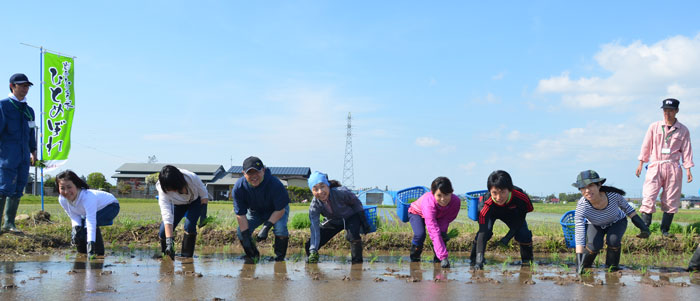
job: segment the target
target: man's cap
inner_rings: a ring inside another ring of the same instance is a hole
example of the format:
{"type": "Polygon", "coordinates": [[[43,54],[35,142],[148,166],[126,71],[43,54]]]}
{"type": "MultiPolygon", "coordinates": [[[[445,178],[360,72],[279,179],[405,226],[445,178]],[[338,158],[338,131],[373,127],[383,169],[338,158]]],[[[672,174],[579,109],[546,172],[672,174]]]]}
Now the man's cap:
{"type": "Polygon", "coordinates": [[[242,166],[242,170],[246,173],[251,169],[255,169],[259,171],[261,171],[264,167],[263,163],[259,158],[254,156],[249,156],[251,157],[246,158],[243,163],[242,166]]]}
{"type": "Polygon", "coordinates": [[[11,76],[9,81],[11,85],[12,84],[21,84],[28,83],[31,85],[33,85],[33,83],[31,83],[26,75],[21,73],[16,73],[11,76]]]}
{"type": "Polygon", "coordinates": [[[592,183],[596,183],[600,182],[602,186],[602,184],[607,180],[604,178],[600,178],[597,172],[596,172],[592,170],[587,170],[579,173],[576,182],[571,185],[579,189],[583,188],[587,186],[592,183]]]}
{"type": "Polygon", "coordinates": [[[671,109],[678,109],[679,107],[679,100],[671,98],[669,98],[662,101],[662,109],[670,108],[671,109]]]}

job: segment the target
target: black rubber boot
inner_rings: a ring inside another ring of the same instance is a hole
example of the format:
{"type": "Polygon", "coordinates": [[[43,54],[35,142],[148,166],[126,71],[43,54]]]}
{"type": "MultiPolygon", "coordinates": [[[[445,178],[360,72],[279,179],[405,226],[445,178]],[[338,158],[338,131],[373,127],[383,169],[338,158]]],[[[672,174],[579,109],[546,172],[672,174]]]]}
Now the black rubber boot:
{"type": "Polygon", "coordinates": [[[104,256],[105,252],[104,241],[99,227],[96,227],[96,234],[95,247],[94,245],[95,250],[95,254],[99,256],[104,256]]]}
{"type": "Polygon", "coordinates": [[[663,236],[669,236],[670,234],[669,232],[670,228],[674,215],[675,214],[669,213],[663,213],[662,220],[660,227],[663,236]]]}
{"type": "Polygon", "coordinates": [[[529,243],[525,244],[520,244],[520,253],[522,262],[521,265],[524,266],[529,266],[533,260],[533,247],[532,243],[529,243]]]}
{"type": "Polygon", "coordinates": [[[273,245],[275,256],[275,261],[279,262],[281,261],[285,261],[286,254],[289,240],[289,236],[275,236],[274,247],[273,245]]]}
{"type": "Polygon", "coordinates": [[[78,253],[87,254],[87,230],[84,226],[76,235],[75,240],[76,249],[78,253]]]}
{"type": "Polygon", "coordinates": [[[307,257],[308,258],[310,254],[310,240],[307,240],[307,241],[304,246],[305,250],[305,253],[307,257]]]}
{"type": "Polygon", "coordinates": [[[583,274],[585,268],[589,268],[593,265],[592,264],[597,256],[597,253],[594,253],[590,252],[587,248],[585,249],[584,250],[583,257],[579,263],[578,270],[578,274],[583,274]]]}
{"type": "Polygon", "coordinates": [[[362,256],[363,249],[363,245],[361,240],[356,240],[351,242],[351,260],[352,264],[362,263],[363,261],[363,254],[362,256]]]}
{"type": "Polygon", "coordinates": [[[652,221],[652,214],[645,213],[641,213],[641,217],[644,223],[648,228],[651,225],[652,221]]]}
{"type": "Polygon", "coordinates": [[[0,223],[2,223],[4,216],[4,211],[6,200],[6,196],[4,195],[0,195],[0,223]]]}
{"type": "Polygon", "coordinates": [[[191,234],[184,233],[183,238],[181,249],[181,256],[191,258],[192,256],[193,258],[196,241],[197,233],[191,234]]]}
{"type": "Polygon", "coordinates": [[[621,247],[617,247],[615,248],[608,246],[606,253],[606,260],[605,264],[608,271],[616,271],[620,270],[619,265],[620,258],[621,254],[621,247]]]}
{"type": "Polygon", "coordinates": [[[165,254],[165,251],[167,247],[166,240],[166,238],[160,238],[161,253],[159,254],[165,254]]]}
{"type": "Polygon", "coordinates": [[[410,258],[411,262],[420,262],[421,260],[421,256],[423,249],[423,245],[420,245],[420,246],[412,244],[411,246],[410,253],[410,258]]]}
{"type": "Polygon", "coordinates": [[[689,263],[689,265],[687,271],[696,271],[700,270],[700,244],[699,244],[694,253],[689,263]]]}
{"type": "Polygon", "coordinates": [[[483,270],[483,269],[485,262],[484,253],[481,253],[477,252],[475,256],[475,260],[473,265],[472,265],[475,269],[479,270],[483,270]]]}
{"type": "Polygon", "coordinates": [[[434,254],[433,261],[431,262],[435,263],[439,263],[442,261],[436,256],[438,255],[434,254]]]}
{"type": "Polygon", "coordinates": [[[472,245],[472,247],[470,257],[470,264],[472,267],[475,266],[476,262],[476,243],[475,241],[472,245]]]}

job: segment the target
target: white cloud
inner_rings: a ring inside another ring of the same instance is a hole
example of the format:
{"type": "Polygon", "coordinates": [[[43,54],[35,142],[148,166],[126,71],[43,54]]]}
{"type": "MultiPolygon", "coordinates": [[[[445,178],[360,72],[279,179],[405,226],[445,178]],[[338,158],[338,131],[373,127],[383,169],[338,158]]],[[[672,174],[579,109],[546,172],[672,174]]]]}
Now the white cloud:
{"type": "Polygon", "coordinates": [[[544,94],[560,94],[562,103],[568,106],[581,108],[622,107],[642,102],[646,104],[653,100],[660,100],[667,96],[681,98],[697,98],[700,94],[700,34],[692,38],[683,36],[676,36],[648,45],[638,41],[625,45],[614,43],[604,44],[594,58],[601,68],[610,74],[606,77],[596,76],[573,78],[567,70],[560,75],[540,80],[535,91],[544,94]]]}
{"type": "Polygon", "coordinates": [[[465,164],[460,164],[458,167],[463,170],[467,172],[467,173],[471,173],[474,169],[476,166],[476,162],[469,162],[465,164]]]}
{"type": "Polygon", "coordinates": [[[419,137],[415,139],[415,144],[422,147],[429,147],[436,146],[440,144],[440,141],[437,139],[430,137],[419,137]]]}
{"type": "Polygon", "coordinates": [[[501,72],[497,74],[493,76],[492,75],[492,80],[502,80],[505,76],[505,72],[501,72]]]}

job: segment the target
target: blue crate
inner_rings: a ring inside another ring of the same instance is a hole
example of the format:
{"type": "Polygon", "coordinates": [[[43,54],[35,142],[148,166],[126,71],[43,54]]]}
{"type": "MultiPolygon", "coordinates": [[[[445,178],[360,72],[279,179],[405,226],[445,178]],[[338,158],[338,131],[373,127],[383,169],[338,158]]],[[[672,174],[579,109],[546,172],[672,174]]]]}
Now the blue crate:
{"type": "Polygon", "coordinates": [[[575,248],[575,210],[572,210],[565,213],[562,217],[560,221],[562,228],[567,248],[575,248]]]}
{"type": "Polygon", "coordinates": [[[376,232],[377,228],[378,217],[377,216],[377,206],[364,206],[363,204],[364,211],[368,222],[370,226],[370,233],[372,232],[376,232]]]}
{"type": "Polygon", "coordinates": [[[468,217],[474,221],[478,221],[479,209],[485,200],[483,200],[483,196],[489,191],[485,190],[479,190],[477,191],[467,192],[465,195],[467,199],[468,217]]]}
{"type": "Polygon", "coordinates": [[[414,187],[408,188],[401,190],[397,192],[397,198],[396,202],[397,206],[397,215],[399,219],[403,222],[408,222],[408,210],[410,206],[410,200],[414,200],[420,198],[424,194],[430,190],[423,186],[416,186],[414,187]]]}

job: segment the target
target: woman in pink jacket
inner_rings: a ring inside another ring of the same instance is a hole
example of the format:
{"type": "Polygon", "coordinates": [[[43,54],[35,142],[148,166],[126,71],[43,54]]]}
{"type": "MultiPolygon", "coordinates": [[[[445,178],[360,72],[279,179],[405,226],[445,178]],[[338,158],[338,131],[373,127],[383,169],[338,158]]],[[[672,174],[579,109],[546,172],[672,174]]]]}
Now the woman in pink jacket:
{"type": "Polygon", "coordinates": [[[445,177],[438,177],[431,183],[431,192],[426,193],[410,205],[408,212],[409,217],[409,221],[413,229],[414,235],[410,252],[410,258],[412,262],[419,262],[426,236],[426,229],[431,238],[435,255],[434,262],[440,262],[443,268],[450,268],[446,243],[449,239],[447,233],[449,223],[455,220],[460,208],[460,198],[453,193],[453,188],[449,179],[445,177]]]}

